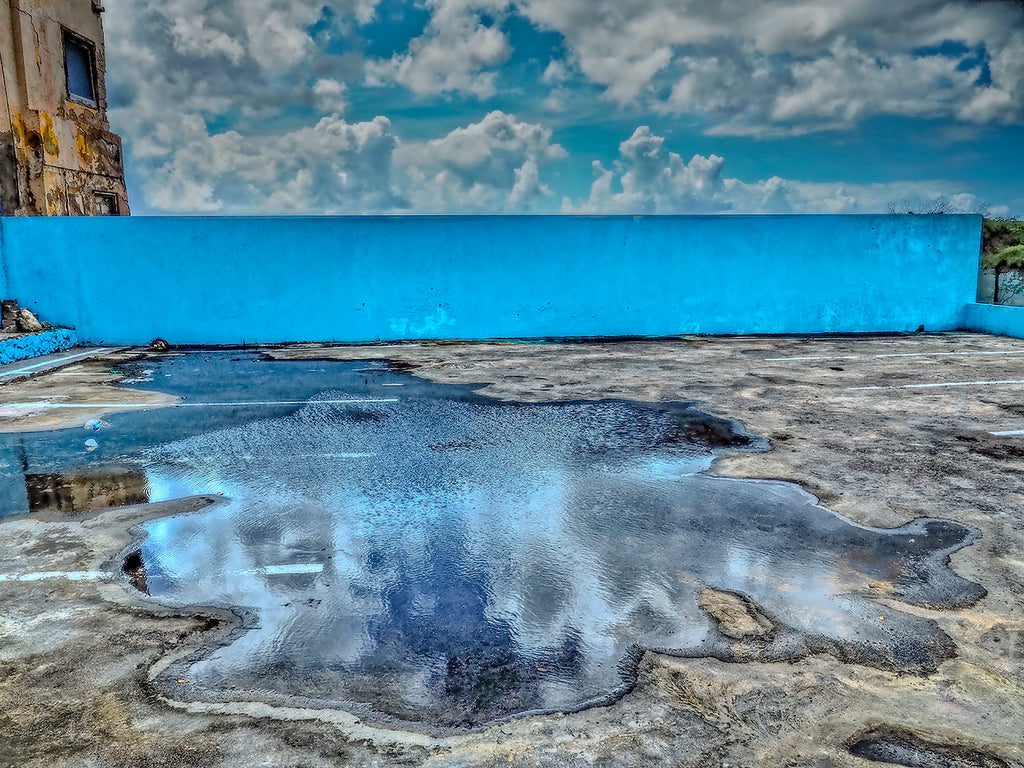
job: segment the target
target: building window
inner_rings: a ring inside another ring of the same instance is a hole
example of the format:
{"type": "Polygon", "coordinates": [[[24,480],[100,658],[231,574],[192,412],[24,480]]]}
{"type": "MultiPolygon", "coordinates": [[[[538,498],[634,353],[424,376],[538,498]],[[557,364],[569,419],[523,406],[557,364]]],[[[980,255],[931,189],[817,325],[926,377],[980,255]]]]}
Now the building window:
{"type": "Polygon", "coordinates": [[[120,215],[117,196],[113,193],[101,192],[94,192],[96,215],[103,216],[116,216],[120,215]]]}
{"type": "Polygon", "coordinates": [[[64,29],[64,53],[67,91],[71,99],[94,107],[97,106],[96,86],[95,50],[92,43],[84,38],[64,29]]]}

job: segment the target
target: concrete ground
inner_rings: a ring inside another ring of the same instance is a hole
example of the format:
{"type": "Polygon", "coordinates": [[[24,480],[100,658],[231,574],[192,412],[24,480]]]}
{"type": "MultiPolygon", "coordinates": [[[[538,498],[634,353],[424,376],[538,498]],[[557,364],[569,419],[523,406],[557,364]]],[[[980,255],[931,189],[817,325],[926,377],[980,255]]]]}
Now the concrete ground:
{"type": "MultiPolygon", "coordinates": [[[[988,596],[970,608],[937,612],[893,602],[895,608],[935,620],[956,644],[958,655],[927,676],[886,672],[820,654],[789,663],[736,663],[645,654],[635,690],[613,705],[572,714],[522,718],[471,734],[442,738],[375,727],[343,712],[247,705],[187,704],[164,697],[149,682],[155,667],[228,633],[237,619],[218,611],[153,610],[116,579],[0,581],[0,767],[225,766],[868,766],[879,760],[908,766],[1024,766],[1024,341],[970,334],[891,337],[709,338],[559,344],[447,343],[384,347],[293,346],[265,351],[277,359],[387,359],[430,381],[480,384],[487,396],[522,401],[617,398],[644,401],[693,401],[710,413],[735,419],[773,445],[769,452],[726,454],[711,470],[723,476],[792,480],[819,497],[825,505],[859,523],[894,527],[923,515],[954,520],[979,529],[983,538],[952,556],[955,572],[984,586],[988,596]]],[[[0,522],[0,575],[59,570],[116,572],[133,524],[216,501],[197,499],[79,515],[15,518],[0,522]]],[[[0,430],[74,428],[125,403],[131,407],[174,407],[168,397],[112,388],[110,367],[147,350],[127,350],[0,386],[0,430]],[[47,403],[82,404],[86,408],[47,408],[47,403]]]]}

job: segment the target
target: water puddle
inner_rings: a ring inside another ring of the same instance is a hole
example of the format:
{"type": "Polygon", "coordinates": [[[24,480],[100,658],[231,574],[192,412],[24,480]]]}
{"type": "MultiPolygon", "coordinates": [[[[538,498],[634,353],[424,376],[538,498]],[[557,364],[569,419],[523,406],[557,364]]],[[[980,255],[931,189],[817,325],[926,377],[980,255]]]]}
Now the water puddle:
{"type": "Polygon", "coordinates": [[[611,401],[533,405],[487,400],[467,388],[435,385],[367,363],[265,362],[252,355],[198,353],[151,364],[153,382],[140,385],[185,396],[187,407],[115,416],[97,433],[98,449],[86,455],[80,434],[21,435],[7,450],[32,475],[113,459],[145,477],[150,501],[221,492],[229,502],[197,513],[153,521],[124,566],[129,580],[161,604],[230,606],[246,616],[245,627],[224,644],[180,661],[158,681],[172,695],[211,700],[262,700],[339,706],[373,718],[428,729],[470,728],[522,713],[576,709],[614,700],[635,683],[635,663],[643,649],[726,659],[790,660],[816,651],[888,669],[924,673],[955,653],[936,623],[883,606],[876,597],[939,609],[969,605],[985,593],[948,568],[948,555],[973,541],[973,532],[955,523],[925,518],[894,530],[860,527],[824,508],[797,486],[782,482],[722,479],[705,475],[719,446],[753,444],[724,421],[698,414],[682,404],[648,405],[611,401]]]}

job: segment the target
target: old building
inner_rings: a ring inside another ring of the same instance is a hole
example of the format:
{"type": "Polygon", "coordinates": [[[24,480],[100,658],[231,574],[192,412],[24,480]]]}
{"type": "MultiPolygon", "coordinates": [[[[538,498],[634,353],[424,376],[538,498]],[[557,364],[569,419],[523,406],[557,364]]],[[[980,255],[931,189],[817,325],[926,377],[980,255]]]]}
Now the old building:
{"type": "Polygon", "coordinates": [[[8,8],[0,7],[0,69],[4,97],[0,105],[0,213],[6,215],[124,215],[129,212],[124,179],[120,137],[110,131],[106,113],[105,62],[100,0],[7,0],[8,8]]]}

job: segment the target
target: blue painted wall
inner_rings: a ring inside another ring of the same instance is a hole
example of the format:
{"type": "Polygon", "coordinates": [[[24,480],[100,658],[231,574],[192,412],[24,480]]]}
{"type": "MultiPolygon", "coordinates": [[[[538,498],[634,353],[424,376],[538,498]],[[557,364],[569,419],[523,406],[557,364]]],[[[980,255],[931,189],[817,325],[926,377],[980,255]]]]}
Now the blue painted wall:
{"type": "Polygon", "coordinates": [[[963,328],[967,330],[1020,338],[1024,338],[1024,307],[978,303],[971,303],[965,309],[963,328]]]}
{"type": "Polygon", "coordinates": [[[856,332],[954,329],[960,325],[964,306],[975,298],[981,223],[978,216],[490,217],[198,218],[19,218],[2,220],[7,294],[53,322],[75,326],[83,341],[134,344],[160,336],[174,343],[395,340],[421,338],[526,338],[568,336],[856,332]]]}

